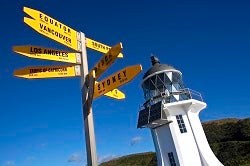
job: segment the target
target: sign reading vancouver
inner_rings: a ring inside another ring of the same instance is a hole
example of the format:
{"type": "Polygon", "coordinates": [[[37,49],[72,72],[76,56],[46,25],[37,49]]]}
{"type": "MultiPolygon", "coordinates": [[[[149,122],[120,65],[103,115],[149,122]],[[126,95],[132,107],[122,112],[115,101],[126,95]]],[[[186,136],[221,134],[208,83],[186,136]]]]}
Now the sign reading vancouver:
{"type": "Polygon", "coordinates": [[[62,23],[47,15],[39,11],[26,7],[22,10],[32,18],[24,17],[24,22],[29,26],[39,33],[60,43],[73,49],[77,51],[81,51],[79,46],[79,49],[78,46],[78,41],[77,34],[78,32],[62,23]]]}

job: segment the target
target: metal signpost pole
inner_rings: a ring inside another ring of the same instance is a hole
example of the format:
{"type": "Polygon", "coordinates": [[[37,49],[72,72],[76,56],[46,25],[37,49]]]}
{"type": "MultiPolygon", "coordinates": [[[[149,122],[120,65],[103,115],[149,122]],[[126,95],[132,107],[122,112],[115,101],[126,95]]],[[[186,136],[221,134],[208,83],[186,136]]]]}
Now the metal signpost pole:
{"type": "Polygon", "coordinates": [[[87,101],[88,97],[90,91],[91,94],[93,92],[88,90],[89,87],[87,82],[88,68],[87,54],[86,47],[85,34],[81,32],[80,31],[81,46],[82,54],[81,73],[81,82],[83,107],[84,127],[86,143],[87,159],[87,165],[90,166],[97,166],[97,161],[96,146],[94,130],[93,116],[92,112],[92,108],[91,104],[88,104],[89,101],[87,101]]]}

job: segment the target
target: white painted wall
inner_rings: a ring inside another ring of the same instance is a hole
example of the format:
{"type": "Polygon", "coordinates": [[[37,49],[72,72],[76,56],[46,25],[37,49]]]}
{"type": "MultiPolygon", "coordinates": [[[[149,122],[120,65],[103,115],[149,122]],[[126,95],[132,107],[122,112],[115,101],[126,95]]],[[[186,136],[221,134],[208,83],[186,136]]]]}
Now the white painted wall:
{"type": "Polygon", "coordinates": [[[176,163],[177,166],[180,166],[177,156],[176,151],[173,140],[171,132],[169,127],[167,126],[169,125],[164,125],[155,129],[151,129],[151,134],[152,132],[153,139],[155,146],[157,156],[157,160],[158,166],[170,166],[170,165],[168,157],[168,153],[173,152],[176,163]]]}
{"type": "Polygon", "coordinates": [[[199,112],[206,107],[206,104],[202,102],[197,101],[192,99],[192,104],[186,111],[192,129],[194,134],[194,138],[195,138],[200,155],[202,159],[202,165],[205,166],[223,166],[223,165],[217,158],[214,154],[210,147],[205,134],[201,123],[199,117],[199,112]]]}
{"type": "Polygon", "coordinates": [[[191,166],[189,165],[196,166],[201,166],[201,161],[198,149],[197,148],[196,144],[189,121],[186,114],[185,109],[182,104],[179,104],[179,102],[174,102],[174,103],[165,104],[164,106],[164,110],[168,115],[169,120],[172,120],[172,122],[169,127],[171,127],[170,128],[176,149],[178,158],[181,162],[180,163],[181,166],[191,166]],[[181,133],[176,119],[176,115],[182,115],[183,120],[185,124],[187,131],[186,133],[181,133]],[[170,108],[169,106],[171,104],[170,108]]]}
{"type": "Polygon", "coordinates": [[[188,100],[182,101],[172,103],[164,104],[163,109],[167,116],[167,119],[172,122],[156,128],[151,130],[152,135],[157,155],[158,166],[170,166],[168,155],[169,152],[173,152],[175,160],[177,166],[220,166],[222,165],[216,157],[209,146],[198,115],[200,111],[206,107],[206,103],[202,102],[192,99],[188,100]],[[187,131],[186,133],[181,133],[176,119],[176,115],[182,115],[187,131]]]}

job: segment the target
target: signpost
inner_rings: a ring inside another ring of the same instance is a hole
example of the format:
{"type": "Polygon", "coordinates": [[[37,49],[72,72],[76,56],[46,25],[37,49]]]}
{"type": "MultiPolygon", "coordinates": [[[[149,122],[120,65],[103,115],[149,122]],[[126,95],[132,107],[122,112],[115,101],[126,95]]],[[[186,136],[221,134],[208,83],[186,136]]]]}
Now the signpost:
{"type": "Polygon", "coordinates": [[[58,50],[50,48],[46,48],[38,46],[34,46],[28,45],[30,46],[14,46],[13,49],[14,52],[31,58],[34,58],[48,60],[64,62],[71,63],[80,64],[81,62],[81,57],[80,53],[74,53],[62,50],[58,50]]]}
{"type": "MultiPolygon", "coordinates": [[[[88,67],[87,52],[85,42],[85,35],[81,32],[80,34],[82,41],[82,46],[81,44],[82,50],[82,57],[81,74],[82,74],[81,78],[81,82],[82,100],[83,106],[84,124],[84,128],[86,144],[87,160],[88,165],[91,166],[96,166],[98,165],[97,161],[96,146],[94,128],[93,116],[92,107],[89,95],[91,95],[90,92],[94,92],[90,89],[94,87],[91,87],[90,79],[88,80],[85,78],[90,78],[88,75],[88,67]]],[[[89,74],[94,77],[95,74],[89,74]]]]}
{"type": "Polygon", "coordinates": [[[141,65],[130,66],[119,71],[105,79],[99,82],[96,81],[101,75],[104,72],[113,64],[117,57],[123,57],[122,50],[122,44],[120,43],[112,47],[106,45],[91,39],[86,38],[84,33],[78,32],[53,18],[39,11],[30,8],[24,7],[23,11],[33,18],[24,17],[24,22],[39,33],[64,45],[76,51],[77,52],[71,52],[37,46],[14,46],[13,51],[19,54],[32,58],[57,61],[71,63],[71,65],[57,66],[42,66],[28,67],[14,71],[14,75],[18,77],[30,79],[47,78],[72,77],[79,76],[81,77],[81,85],[83,109],[85,134],[87,157],[87,162],[88,166],[97,166],[97,161],[95,137],[92,108],[92,100],[103,95],[105,95],[117,99],[125,99],[125,94],[117,89],[114,89],[130,81],[138,74],[142,71],[141,65]],[[105,54],[103,56],[90,72],[88,70],[88,63],[86,46],[87,47],[105,54]]]}

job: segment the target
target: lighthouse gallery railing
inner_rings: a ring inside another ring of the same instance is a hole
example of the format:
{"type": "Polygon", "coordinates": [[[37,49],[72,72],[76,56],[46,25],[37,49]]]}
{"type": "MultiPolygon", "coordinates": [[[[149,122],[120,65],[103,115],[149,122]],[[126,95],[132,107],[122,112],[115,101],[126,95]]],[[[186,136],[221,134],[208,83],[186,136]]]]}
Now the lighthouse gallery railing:
{"type": "Polygon", "coordinates": [[[175,102],[186,100],[193,99],[200,101],[203,101],[202,95],[198,92],[190,89],[189,88],[185,88],[175,92],[172,92],[168,94],[162,93],[159,95],[154,97],[147,101],[141,106],[140,105],[140,110],[138,115],[138,119],[137,128],[152,127],[152,125],[158,126],[163,124],[167,123],[166,115],[165,115],[163,110],[162,109],[162,104],[170,103],[175,102]],[[174,95],[175,96],[178,95],[178,100],[173,100],[174,95]]]}

